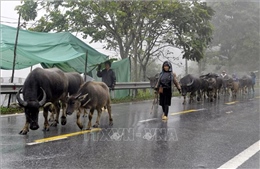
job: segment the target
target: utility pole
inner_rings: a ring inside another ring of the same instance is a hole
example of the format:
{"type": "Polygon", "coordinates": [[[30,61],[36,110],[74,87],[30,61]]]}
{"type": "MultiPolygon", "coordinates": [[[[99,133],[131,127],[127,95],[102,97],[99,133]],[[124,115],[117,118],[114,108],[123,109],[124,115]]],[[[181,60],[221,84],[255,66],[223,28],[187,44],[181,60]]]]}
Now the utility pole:
{"type": "MultiPolygon", "coordinates": [[[[15,68],[16,62],[16,54],[17,48],[18,38],[20,27],[20,21],[21,15],[19,11],[19,13],[18,22],[16,36],[14,48],[14,54],[13,65],[12,70],[11,83],[13,83],[14,79],[15,68]]],[[[9,96],[8,103],[8,107],[10,106],[11,94],[9,96]]]]}
{"type": "Polygon", "coordinates": [[[188,73],[188,59],[185,59],[185,75],[189,74],[188,73]]]}
{"type": "Polygon", "coordinates": [[[86,51],[85,64],[84,78],[85,83],[87,80],[87,69],[88,55],[88,51],[86,51]]]}

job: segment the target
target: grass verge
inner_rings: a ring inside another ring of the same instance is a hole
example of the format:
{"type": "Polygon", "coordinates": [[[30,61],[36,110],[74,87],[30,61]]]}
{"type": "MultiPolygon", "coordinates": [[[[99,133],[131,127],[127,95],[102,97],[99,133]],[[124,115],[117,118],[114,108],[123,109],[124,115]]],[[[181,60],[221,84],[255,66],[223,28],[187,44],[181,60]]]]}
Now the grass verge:
{"type": "Polygon", "coordinates": [[[10,108],[1,106],[0,109],[0,111],[1,115],[10,114],[20,113],[24,112],[24,109],[22,108],[14,108],[8,107],[10,108]]]}

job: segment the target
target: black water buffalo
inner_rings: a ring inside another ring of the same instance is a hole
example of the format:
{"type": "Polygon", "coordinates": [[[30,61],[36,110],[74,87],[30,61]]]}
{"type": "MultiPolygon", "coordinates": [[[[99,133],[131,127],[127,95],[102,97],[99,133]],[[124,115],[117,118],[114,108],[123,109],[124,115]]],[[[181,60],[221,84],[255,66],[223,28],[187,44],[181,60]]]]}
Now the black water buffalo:
{"type": "MultiPolygon", "coordinates": [[[[151,88],[153,88],[153,90],[158,82],[158,78],[159,80],[160,73],[158,73],[152,77],[147,77],[149,80],[151,88]]],[[[154,99],[155,97],[154,101],[153,105],[155,103],[159,103],[159,96],[158,92],[153,93],[155,94],[154,99]]]]}
{"type": "Polygon", "coordinates": [[[208,96],[210,101],[212,102],[214,98],[219,98],[219,94],[222,86],[223,84],[223,78],[218,75],[214,73],[208,73],[208,74],[200,76],[201,82],[202,83],[201,87],[202,93],[207,93],[207,97],[208,96]]]}
{"type": "Polygon", "coordinates": [[[220,93],[223,87],[223,82],[224,84],[223,79],[221,76],[217,76],[216,79],[216,84],[217,90],[218,98],[220,98],[220,93]]]}
{"type": "MultiPolygon", "coordinates": [[[[45,102],[50,102],[56,106],[60,100],[65,101],[67,94],[68,82],[67,78],[62,71],[56,68],[48,69],[36,68],[28,75],[24,83],[23,88],[20,89],[16,96],[19,104],[24,108],[26,118],[26,122],[23,128],[19,133],[25,135],[29,130],[29,125],[31,130],[37,130],[39,127],[38,122],[39,108],[44,106],[44,110],[43,115],[45,120],[44,123],[44,130],[47,131],[49,130],[48,116],[48,112],[50,104],[47,103],[45,107],[45,102]],[[21,89],[23,94],[23,100],[20,96],[21,89]]],[[[55,122],[58,122],[59,112],[56,112],[56,117],[55,122]]],[[[65,114],[65,111],[62,112],[65,114]]]]}
{"type": "Polygon", "coordinates": [[[90,81],[85,83],[79,88],[79,89],[77,93],[71,96],[69,96],[68,101],[68,106],[66,112],[69,116],[70,115],[76,110],[78,110],[77,117],[77,123],[78,127],[82,130],[83,126],[80,120],[80,114],[82,109],[90,109],[88,126],[87,127],[88,131],[91,127],[91,122],[94,110],[96,109],[98,113],[97,119],[95,125],[92,127],[98,127],[101,113],[103,107],[107,108],[109,116],[109,125],[113,125],[113,120],[111,114],[111,102],[110,98],[109,89],[105,83],[101,82],[90,81]]]}
{"type": "Polygon", "coordinates": [[[201,93],[200,90],[201,86],[201,82],[199,78],[194,76],[190,74],[187,75],[182,78],[181,77],[179,84],[180,82],[182,96],[184,96],[184,99],[183,104],[187,103],[186,102],[186,97],[187,93],[190,93],[190,98],[189,102],[190,104],[193,100],[193,96],[196,96],[196,91],[197,93],[197,101],[200,101],[201,97],[201,93]]]}
{"type": "Polygon", "coordinates": [[[248,93],[249,95],[251,92],[251,88],[253,92],[254,95],[254,79],[249,75],[243,75],[245,76],[241,76],[243,77],[239,79],[240,86],[242,90],[242,94],[248,93]]]}
{"type": "MultiPolygon", "coordinates": [[[[68,82],[68,94],[71,95],[76,94],[81,85],[84,83],[83,77],[78,73],[76,72],[68,72],[64,73],[67,78],[68,82]]],[[[59,107],[51,105],[50,108],[51,113],[51,117],[50,117],[49,121],[52,121],[54,118],[54,112],[60,111],[60,105],[59,107]],[[53,110],[53,109],[57,109],[58,110],[53,110]]],[[[66,123],[66,116],[62,116],[61,119],[62,119],[61,121],[62,125],[65,125],[66,123]]],[[[67,105],[67,101],[63,102],[62,103],[62,108],[66,110],[67,105]]]]}
{"type": "Polygon", "coordinates": [[[146,77],[149,79],[150,85],[152,88],[156,88],[155,87],[158,81],[160,74],[161,73],[158,73],[152,77],[146,77]]]}
{"type": "Polygon", "coordinates": [[[201,95],[205,100],[207,96],[208,98],[208,92],[207,94],[208,88],[208,82],[206,78],[201,76],[200,77],[201,84],[200,88],[201,92],[201,95]]]}
{"type": "Polygon", "coordinates": [[[83,78],[79,73],[75,72],[67,72],[66,74],[65,72],[65,76],[67,77],[69,83],[68,88],[68,93],[69,95],[73,95],[73,94],[77,93],[77,92],[80,87],[84,82],[83,78]]]}
{"type": "Polygon", "coordinates": [[[212,77],[210,77],[206,80],[208,81],[208,87],[207,91],[210,102],[211,102],[214,100],[212,99],[217,97],[217,85],[216,78],[212,77]]]}

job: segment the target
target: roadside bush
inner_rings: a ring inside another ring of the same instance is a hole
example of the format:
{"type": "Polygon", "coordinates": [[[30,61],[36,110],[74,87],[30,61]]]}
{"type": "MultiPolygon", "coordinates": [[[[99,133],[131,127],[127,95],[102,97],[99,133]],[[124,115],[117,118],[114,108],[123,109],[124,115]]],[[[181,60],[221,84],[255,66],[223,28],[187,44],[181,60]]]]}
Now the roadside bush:
{"type": "Polygon", "coordinates": [[[1,115],[8,114],[21,113],[25,110],[22,108],[10,108],[1,106],[0,109],[0,110],[1,115]]]}

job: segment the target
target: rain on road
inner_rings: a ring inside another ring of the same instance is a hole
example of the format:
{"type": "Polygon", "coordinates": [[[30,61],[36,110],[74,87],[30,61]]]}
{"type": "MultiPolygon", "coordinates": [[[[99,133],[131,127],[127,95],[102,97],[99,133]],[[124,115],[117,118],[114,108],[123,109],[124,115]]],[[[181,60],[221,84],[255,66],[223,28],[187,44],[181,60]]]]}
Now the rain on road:
{"type": "MultiPolygon", "coordinates": [[[[76,124],[76,114],[67,117],[67,124],[64,126],[51,127],[49,132],[44,132],[39,129],[35,131],[31,131],[25,136],[18,134],[24,125],[25,119],[23,115],[5,115],[1,116],[1,168],[19,169],[24,168],[120,168],[207,168],[229,167],[233,165],[233,168],[259,168],[259,90],[254,98],[243,98],[233,101],[229,98],[222,98],[213,103],[205,102],[182,105],[182,98],[178,97],[173,97],[171,106],[169,112],[169,119],[166,123],[161,120],[161,116],[162,112],[161,107],[155,106],[153,112],[151,112],[152,101],[147,101],[112,105],[112,111],[114,123],[111,129],[108,125],[108,116],[106,112],[102,114],[100,127],[89,131],[80,131],[76,124]],[[256,151],[251,156],[247,155],[252,151],[256,151]],[[258,145],[258,149],[253,146],[258,145]]],[[[43,118],[41,112],[39,122],[42,129],[43,123],[43,118]]],[[[84,118],[85,125],[89,118],[84,118]]],[[[92,119],[95,120],[96,116],[92,119]]]]}

